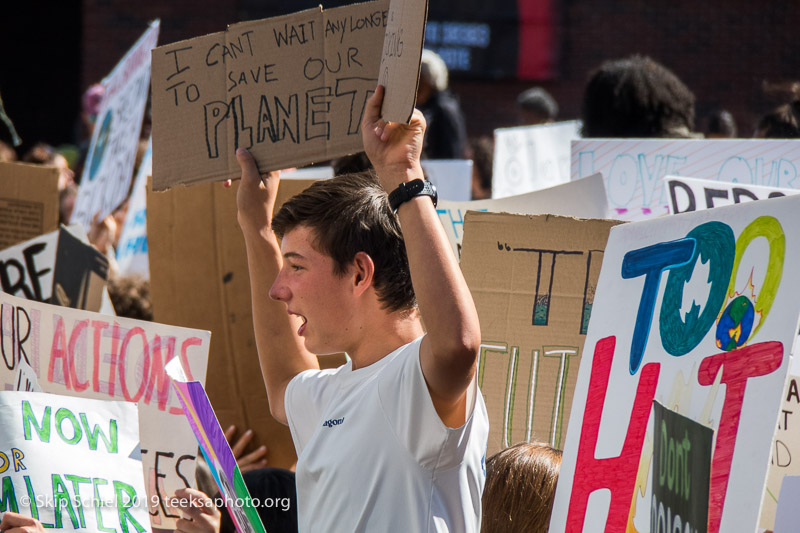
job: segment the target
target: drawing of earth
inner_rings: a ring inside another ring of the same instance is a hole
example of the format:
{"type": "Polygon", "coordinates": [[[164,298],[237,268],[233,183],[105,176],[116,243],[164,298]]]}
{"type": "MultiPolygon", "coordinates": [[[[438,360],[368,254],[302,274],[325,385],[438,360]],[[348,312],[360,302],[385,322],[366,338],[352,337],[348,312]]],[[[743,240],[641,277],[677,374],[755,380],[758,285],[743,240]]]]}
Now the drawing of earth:
{"type": "Polygon", "coordinates": [[[732,300],[721,316],[718,322],[716,333],[716,343],[717,347],[725,351],[731,351],[744,345],[747,341],[751,332],[754,320],[754,307],[750,299],[744,296],[740,296],[732,300]]]}
{"type": "Polygon", "coordinates": [[[100,167],[107,147],[111,129],[112,119],[112,110],[109,110],[106,114],[102,122],[101,129],[98,135],[91,157],[91,162],[89,172],[89,181],[93,181],[100,167]]]}

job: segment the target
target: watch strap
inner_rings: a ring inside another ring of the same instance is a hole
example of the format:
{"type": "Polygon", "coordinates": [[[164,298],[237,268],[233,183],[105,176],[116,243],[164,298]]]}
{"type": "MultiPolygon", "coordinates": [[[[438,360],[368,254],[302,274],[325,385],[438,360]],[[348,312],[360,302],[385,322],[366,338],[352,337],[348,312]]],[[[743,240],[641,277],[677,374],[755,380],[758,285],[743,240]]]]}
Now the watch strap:
{"type": "Polygon", "coordinates": [[[423,195],[431,197],[435,208],[438,202],[438,195],[435,187],[430,181],[421,179],[415,179],[408,182],[401,183],[396,189],[389,194],[389,201],[391,208],[395,211],[404,203],[417,196],[423,195]]]}

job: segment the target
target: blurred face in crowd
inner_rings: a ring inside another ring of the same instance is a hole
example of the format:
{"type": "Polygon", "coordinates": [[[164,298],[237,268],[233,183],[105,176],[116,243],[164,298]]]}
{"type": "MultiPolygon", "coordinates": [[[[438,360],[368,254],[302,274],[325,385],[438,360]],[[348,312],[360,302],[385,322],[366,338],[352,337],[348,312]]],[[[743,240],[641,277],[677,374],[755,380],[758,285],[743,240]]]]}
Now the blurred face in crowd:
{"type": "Polygon", "coordinates": [[[74,172],[69,167],[67,160],[63,155],[58,154],[54,157],[53,164],[59,171],[59,176],[58,189],[63,190],[70,185],[74,185],[74,172]]]}

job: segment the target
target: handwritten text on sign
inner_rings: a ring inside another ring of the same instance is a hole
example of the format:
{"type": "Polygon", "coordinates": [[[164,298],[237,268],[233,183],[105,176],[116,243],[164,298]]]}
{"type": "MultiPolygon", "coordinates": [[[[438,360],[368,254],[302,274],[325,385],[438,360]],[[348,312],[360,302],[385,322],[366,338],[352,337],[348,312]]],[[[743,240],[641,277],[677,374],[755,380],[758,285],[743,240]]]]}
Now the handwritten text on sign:
{"type": "Polygon", "coordinates": [[[103,315],[23,300],[0,293],[0,388],[13,389],[19,361],[24,360],[36,371],[40,385],[45,392],[100,399],[138,402],[143,460],[149,496],[156,496],[157,503],[150,508],[153,524],[166,528],[172,527],[172,519],[179,518],[177,510],[168,508],[162,498],[180,487],[193,486],[196,446],[193,435],[183,416],[183,412],[164,369],[169,361],[177,357],[196,380],[205,380],[210,336],[207,332],[103,315]]]}
{"type": "Polygon", "coordinates": [[[651,517],[652,497],[649,478],[654,438],[650,421],[653,400],[715,430],[709,497],[708,532],[755,530],[758,520],[758,505],[764,490],[774,431],[778,418],[791,345],[796,335],[800,304],[795,296],[800,289],[800,280],[790,275],[800,258],[800,242],[789,229],[800,223],[800,198],[794,196],[620,226],[612,230],[606,250],[575,393],[550,531],[600,531],[604,525],[611,531],[622,531],[631,526],[645,531],[651,517]]]}
{"type": "Polygon", "coordinates": [[[135,451],[139,444],[139,436],[136,405],[131,403],[93,400],[41,393],[0,391],[0,487],[0,512],[11,511],[38,519],[45,528],[63,531],[143,532],[150,531],[141,461],[135,451]]]}
{"type": "Polygon", "coordinates": [[[753,185],[788,188],[800,188],[798,173],[800,169],[800,140],[689,140],[667,139],[593,139],[573,141],[571,152],[571,179],[577,179],[600,171],[604,176],[610,209],[615,210],[615,217],[630,220],[646,218],[655,215],[667,214],[668,197],[661,182],[665,175],[676,175],[753,185]]]}
{"type": "Polygon", "coordinates": [[[383,43],[389,15],[389,0],[381,0],[325,10],[312,9],[281,17],[232,25],[225,31],[157,48],[153,53],[153,190],[163,190],[179,183],[200,183],[238,175],[240,171],[234,156],[236,147],[246,147],[253,153],[262,171],[291,167],[362,150],[360,125],[366,101],[377,85],[383,43]]]}

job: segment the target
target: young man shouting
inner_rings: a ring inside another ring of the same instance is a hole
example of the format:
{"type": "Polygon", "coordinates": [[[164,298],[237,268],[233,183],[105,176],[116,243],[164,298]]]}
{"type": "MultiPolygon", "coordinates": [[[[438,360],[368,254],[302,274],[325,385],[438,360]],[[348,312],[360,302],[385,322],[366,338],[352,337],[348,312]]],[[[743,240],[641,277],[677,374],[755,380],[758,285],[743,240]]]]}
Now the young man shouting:
{"type": "Polygon", "coordinates": [[[297,483],[300,532],[361,531],[478,532],[489,421],[475,377],[480,331],[476,309],[435,211],[435,195],[425,183],[419,162],[426,122],[417,109],[409,125],[382,122],[380,112],[384,91],[380,86],[368,102],[361,126],[365,150],[378,175],[349,175],[318,182],[273,213],[279,178],[277,173],[260,176],[253,159],[243,148],[236,153],[243,172],[238,195],[239,222],[246,242],[252,290],[253,316],[258,352],[273,417],[289,425],[298,456],[297,483]],[[316,355],[344,352],[352,361],[337,369],[319,371],[316,355]]]}

